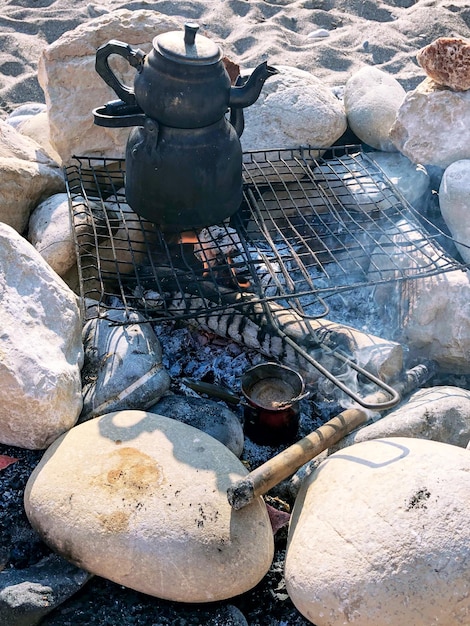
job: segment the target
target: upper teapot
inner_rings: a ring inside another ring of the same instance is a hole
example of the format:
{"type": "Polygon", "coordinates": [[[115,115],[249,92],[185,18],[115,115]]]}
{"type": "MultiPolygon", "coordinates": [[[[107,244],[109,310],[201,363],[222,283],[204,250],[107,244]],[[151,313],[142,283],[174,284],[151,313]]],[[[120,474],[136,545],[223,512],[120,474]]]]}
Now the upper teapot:
{"type": "Polygon", "coordinates": [[[198,33],[198,24],[186,23],[183,30],[164,33],[154,38],[152,51],[148,54],[123,42],[113,40],[97,49],[95,69],[104,80],[129,107],[129,111],[136,113],[140,110],[146,115],[165,125],[180,128],[194,128],[206,126],[216,122],[231,108],[246,108],[256,101],[266,79],[278,72],[265,62],[258,65],[243,86],[233,86],[224,64],[222,51],[216,43],[198,33]],[[125,58],[137,71],[133,88],[121,83],[109,66],[108,59],[111,54],[117,54],[125,58]]]}

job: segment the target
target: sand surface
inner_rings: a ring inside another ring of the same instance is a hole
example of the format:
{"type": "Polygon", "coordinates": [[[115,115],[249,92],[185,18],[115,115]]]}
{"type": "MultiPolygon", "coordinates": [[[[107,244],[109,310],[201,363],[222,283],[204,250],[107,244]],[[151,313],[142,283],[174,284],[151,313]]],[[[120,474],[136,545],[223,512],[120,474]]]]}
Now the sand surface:
{"type": "Polygon", "coordinates": [[[416,61],[416,51],[441,36],[470,37],[470,5],[464,0],[213,0],[174,0],[138,1],[106,0],[96,3],[85,0],[0,0],[0,117],[4,117],[19,104],[45,101],[36,77],[38,58],[42,50],[66,31],[101,14],[120,8],[138,9],[145,8],[181,18],[181,24],[188,20],[197,21],[204,32],[222,46],[226,55],[243,67],[252,67],[266,59],[272,64],[291,65],[311,72],[333,87],[344,85],[349,76],[366,64],[375,66],[394,75],[407,90],[413,89],[425,76],[416,61]]]}

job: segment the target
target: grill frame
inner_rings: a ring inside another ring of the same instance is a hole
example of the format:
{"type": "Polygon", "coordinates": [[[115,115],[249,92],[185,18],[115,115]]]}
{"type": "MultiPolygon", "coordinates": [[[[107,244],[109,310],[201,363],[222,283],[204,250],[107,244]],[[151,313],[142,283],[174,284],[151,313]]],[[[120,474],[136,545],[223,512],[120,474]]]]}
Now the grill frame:
{"type": "Polygon", "coordinates": [[[179,234],[167,233],[132,212],[125,201],[125,160],[79,157],[64,170],[75,241],[83,319],[104,318],[117,309],[124,311],[122,324],[135,323],[135,311],[141,312],[146,324],[179,319],[204,320],[219,314],[227,326],[234,311],[244,316],[257,309],[274,332],[301,357],[361,406],[374,410],[384,410],[397,404],[401,397],[395,389],[360,366],[337,346],[331,346],[320,333],[311,338],[315,344],[379,389],[379,395],[362,397],[345,384],[288,335],[274,313],[271,305],[284,307],[308,321],[328,315],[327,297],[392,282],[405,281],[468,267],[446,251],[440,243],[454,244],[450,235],[411,206],[361,146],[335,146],[327,150],[310,147],[249,152],[243,155],[243,202],[237,213],[223,224],[198,232],[190,231],[191,239],[183,243],[179,234]],[[382,273],[380,267],[370,256],[372,249],[378,249],[380,257],[397,248],[398,237],[400,263],[382,273]],[[403,267],[403,258],[409,259],[410,267],[403,267]]]}
{"type": "MultiPolygon", "coordinates": [[[[243,158],[244,200],[238,212],[221,227],[221,233],[235,240],[240,251],[233,262],[221,257],[207,263],[207,254],[200,256],[206,263],[194,262],[194,244],[173,243],[174,237],[137,215],[128,213],[124,195],[125,161],[121,159],[74,157],[74,162],[64,169],[76,249],[80,291],[85,318],[106,317],[108,310],[123,309],[128,314],[138,309],[150,322],[216,315],[227,308],[227,296],[233,306],[240,306],[235,301],[249,292],[251,303],[280,302],[305,317],[318,318],[328,314],[329,308],[325,300],[331,295],[384,283],[408,280],[468,267],[447,253],[441,242],[453,245],[450,235],[413,208],[387,178],[385,174],[359,145],[333,147],[327,151],[311,147],[249,152],[243,158]],[[404,243],[401,265],[382,273],[380,267],[364,269],[363,264],[370,258],[371,246],[386,256],[394,243],[394,223],[404,219],[409,225],[409,232],[400,233],[404,243]],[[241,277],[249,280],[249,288],[232,279],[237,270],[241,277]],[[410,267],[403,267],[403,255],[409,255],[410,267]],[[421,258],[417,268],[413,256],[419,250],[421,258]],[[430,245],[432,253],[427,257],[426,250],[430,245]]],[[[219,244],[214,238],[208,245],[209,256],[219,244]]]]}

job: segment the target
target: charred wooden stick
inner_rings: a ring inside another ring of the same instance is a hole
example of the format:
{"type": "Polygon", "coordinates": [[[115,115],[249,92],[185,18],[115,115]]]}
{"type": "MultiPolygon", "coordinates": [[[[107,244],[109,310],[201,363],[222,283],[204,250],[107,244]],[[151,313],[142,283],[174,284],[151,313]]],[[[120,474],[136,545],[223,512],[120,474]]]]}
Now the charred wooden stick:
{"type": "MultiPolygon", "coordinates": [[[[238,510],[246,506],[259,496],[263,495],[283,480],[293,474],[303,465],[325,450],[334,445],[345,436],[367,421],[371,416],[371,411],[360,407],[346,409],[314,431],[269,460],[251,472],[247,476],[228,488],[227,493],[228,501],[233,508],[238,510]]],[[[427,365],[419,365],[405,373],[404,380],[394,386],[401,394],[407,394],[419,387],[435,373],[435,365],[431,363],[427,365]]],[[[388,395],[384,392],[380,391],[366,398],[369,402],[378,404],[386,401],[388,395]]]]}

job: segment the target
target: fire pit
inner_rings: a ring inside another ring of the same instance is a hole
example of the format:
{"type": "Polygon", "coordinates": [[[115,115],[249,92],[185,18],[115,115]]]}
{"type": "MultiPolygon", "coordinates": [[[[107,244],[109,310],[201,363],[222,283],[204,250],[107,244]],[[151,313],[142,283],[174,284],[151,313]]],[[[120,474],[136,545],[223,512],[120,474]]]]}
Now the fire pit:
{"type": "MultiPolygon", "coordinates": [[[[442,243],[451,238],[418,213],[394,187],[378,167],[359,146],[332,147],[326,154],[312,147],[244,153],[243,162],[243,201],[237,213],[224,223],[199,230],[163,234],[156,226],[133,213],[124,201],[125,164],[122,160],[79,158],[65,172],[75,233],[80,283],[85,320],[95,316],[106,317],[110,310],[121,308],[128,314],[133,310],[141,311],[149,322],[179,319],[204,321],[211,328],[221,324],[231,328],[231,336],[242,335],[246,320],[261,316],[277,334],[314,365],[319,365],[290,336],[281,314],[288,310],[298,318],[309,322],[314,342],[332,353],[342,363],[348,363],[362,376],[391,395],[390,407],[400,399],[394,390],[351,360],[343,346],[331,341],[323,326],[314,324],[329,313],[328,299],[332,296],[391,281],[409,280],[465,267],[447,253],[442,243]],[[371,261],[371,252],[387,255],[396,244],[393,239],[399,232],[404,258],[409,257],[409,266],[402,261],[392,274],[371,261]],[[419,249],[421,257],[419,265],[414,262],[412,253],[419,249]]],[[[362,399],[333,375],[319,366],[321,372],[362,405],[362,399]]]]}

